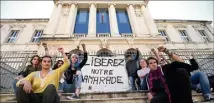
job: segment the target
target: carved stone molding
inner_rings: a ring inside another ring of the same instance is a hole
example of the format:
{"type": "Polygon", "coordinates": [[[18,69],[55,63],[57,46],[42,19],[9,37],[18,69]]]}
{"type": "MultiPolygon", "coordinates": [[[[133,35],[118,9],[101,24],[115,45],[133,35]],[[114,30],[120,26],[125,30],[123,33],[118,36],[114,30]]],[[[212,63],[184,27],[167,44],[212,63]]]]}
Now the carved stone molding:
{"type": "Polygon", "coordinates": [[[132,48],[134,44],[134,39],[132,38],[128,38],[127,41],[130,48],[132,48]]]}
{"type": "Polygon", "coordinates": [[[101,39],[101,44],[99,45],[101,49],[102,48],[109,48],[108,39],[101,39]]]}
{"type": "Polygon", "coordinates": [[[116,4],[111,3],[107,5],[109,6],[107,7],[110,7],[112,4],[115,8],[116,4]]]}
{"type": "Polygon", "coordinates": [[[10,24],[9,27],[12,28],[16,28],[14,27],[21,28],[22,29],[26,27],[26,25],[25,24],[17,23],[15,24],[10,24]]]}
{"type": "Polygon", "coordinates": [[[69,12],[70,8],[66,7],[67,8],[63,8],[62,11],[62,16],[68,16],[69,14],[69,12]]]}
{"type": "Polygon", "coordinates": [[[173,25],[174,28],[186,28],[187,26],[183,24],[176,24],[178,25],[173,25]]]}
{"type": "Polygon", "coordinates": [[[43,29],[43,31],[46,27],[46,25],[42,24],[33,24],[34,29],[43,29]]]}
{"type": "Polygon", "coordinates": [[[167,24],[163,24],[160,23],[156,24],[158,28],[167,28],[167,24]]]}
{"type": "Polygon", "coordinates": [[[137,17],[142,17],[143,13],[141,10],[135,10],[135,13],[137,17]]]}
{"type": "Polygon", "coordinates": [[[203,28],[203,25],[199,24],[196,24],[191,26],[194,28],[203,28]]]}

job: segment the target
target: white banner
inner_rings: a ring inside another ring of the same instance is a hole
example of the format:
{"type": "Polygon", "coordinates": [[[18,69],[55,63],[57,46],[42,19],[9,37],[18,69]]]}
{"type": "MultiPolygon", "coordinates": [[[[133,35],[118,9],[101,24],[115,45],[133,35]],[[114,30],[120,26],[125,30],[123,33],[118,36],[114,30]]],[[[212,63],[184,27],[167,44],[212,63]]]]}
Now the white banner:
{"type": "Polygon", "coordinates": [[[95,92],[107,92],[120,91],[124,91],[129,90],[128,78],[126,69],[125,68],[125,61],[124,56],[108,57],[104,57],[88,56],[88,59],[86,64],[82,69],[82,73],[84,82],[82,83],[81,88],[82,86],[81,91],[82,93],[95,92]]]}

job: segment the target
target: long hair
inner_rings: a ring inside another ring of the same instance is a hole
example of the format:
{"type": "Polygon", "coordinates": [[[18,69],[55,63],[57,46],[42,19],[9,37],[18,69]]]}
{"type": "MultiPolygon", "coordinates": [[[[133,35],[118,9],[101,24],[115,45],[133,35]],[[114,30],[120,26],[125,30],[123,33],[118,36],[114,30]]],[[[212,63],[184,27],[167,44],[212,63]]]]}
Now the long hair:
{"type": "Polygon", "coordinates": [[[36,55],[34,55],[32,56],[30,62],[32,66],[34,64],[32,62],[35,57],[38,57],[38,66],[39,64],[41,61],[41,60],[40,56],[36,55]]]}
{"type": "Polygon", "coordinates": [[[61,63],[64,64],[63,60],[58,60],[56,64],[54,65],[53,70],[58,69],[56,68],[60,68],[58,66],[59,62],[63,62],[61,63]]]}
{"type": "Polygon", "coordinates": [[[146,62],[148,68],[148,63],[146,59],[142,58],[141,57],[138,61],[139,68],[141,69],[142,67],[140,65],[140,61],[143,60],[146,62]]]}

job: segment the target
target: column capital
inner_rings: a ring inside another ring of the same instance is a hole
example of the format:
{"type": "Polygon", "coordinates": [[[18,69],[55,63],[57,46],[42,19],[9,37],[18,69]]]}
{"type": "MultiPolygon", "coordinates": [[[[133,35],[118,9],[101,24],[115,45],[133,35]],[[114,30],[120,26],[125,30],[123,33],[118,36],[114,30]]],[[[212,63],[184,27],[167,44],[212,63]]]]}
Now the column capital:
{"type": "Polygon", "coordinates": [[[68,3],[71,5],[75,5],[75,6],[79,4],[77,2],[68,3]]]}
{"type": "Polygon", "coordinates": [[[116,6],[116,4],[111,3],[107,5],[110,6],[112,6],[110,5],[116,6]]]}
{"type": "Polygon", "coordinates": [[[95,3],[89,3],[89,9],[93,4],[96,8],[97,6],[97,4],[95,3]]]}
{"type": "Polygon", "coordinates": [[[55,4],[58,6],[59,5],[63,5],[61,4],[63,3],[59,2],[55,4]]]}
{"type": "Polygon", "coordinates": [[[110,9],[111,5],[113,5],[114,9],[116,6],[116,4],[112,4],[113,3],[109,4],[108,5],[108,6],[110,9]]]}
{"type": "Polygon", "coordinates": [[[147,5],[144,3],[142,3],[138,5],[142,6],[140,7],[145,6],[147,5]]]}
{"type": "Polygon", "coordinates": [[[128,6],[135,6],[137,4],[125,4],[128,6]]]}
{"type": "Polygon", "coordinates": [[[62,6],[65,7],[69,7],[71,5],[68,3],[63,3],[62,6]]]}

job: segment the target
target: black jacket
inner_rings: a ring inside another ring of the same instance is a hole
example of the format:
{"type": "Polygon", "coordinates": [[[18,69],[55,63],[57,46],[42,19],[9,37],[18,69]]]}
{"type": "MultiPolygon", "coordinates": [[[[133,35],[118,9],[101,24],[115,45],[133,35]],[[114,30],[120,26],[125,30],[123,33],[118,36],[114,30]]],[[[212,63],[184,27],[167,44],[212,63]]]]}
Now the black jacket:
{"type": "Polygon", "coordinates": [[[32,66],[34,65],[28,65],[25,70],[18,73],[18,75],[23,75],[21,76],[25,77],[31,73],[35,71],[40,71],[42,67],[39,65],[39,66],[35,68],[35,67],[32,66]]]}
{"type": "MultiPolygon", "coordinates": [[[[173,62],[169,64],[167,64],[163,66],[160,67],[162,67],[162,71],[165,79],[167,83],[171,96],[172,103],[192,103],[191,85],[189,78],[189,71],[194,70],[195,70],[196,67],[198,67],[197,63],[194,62],[194,60],[191,60],[191,65],[181,62],[173,62]]],[[[143,85],[143,89],[146,90],[148,90],[149,87],[148,82],[148,75],[150,74],[147,74],[144,79],[143,85]]]]}
{"type": "Polygon", "coordinates": [[[138,68],[137,66],[139,55],[139,51],[137,51],[136,57],[132,60],[127,61],[126,65],[126,69],[127,71],[128,77],[133,76],[135,76],[135,78],[137,73],[136,72],[138,68]]]}
{"type": "Polygon", "coordinates": [[[64,72],[66,82],[69,84],[72,84],[73,82],[73,74],[76,74],[76,71],[81,71],[82,67],[86,64],[88,58],[87,53],[88,52],[84,52],[84,58],[80,64],[78,65],[79,66],[74,69],[76,70],[72,70],[71,67],[73,65],[70,65],[68,69],[64,72]]]}

